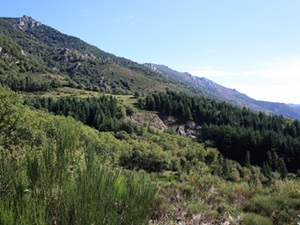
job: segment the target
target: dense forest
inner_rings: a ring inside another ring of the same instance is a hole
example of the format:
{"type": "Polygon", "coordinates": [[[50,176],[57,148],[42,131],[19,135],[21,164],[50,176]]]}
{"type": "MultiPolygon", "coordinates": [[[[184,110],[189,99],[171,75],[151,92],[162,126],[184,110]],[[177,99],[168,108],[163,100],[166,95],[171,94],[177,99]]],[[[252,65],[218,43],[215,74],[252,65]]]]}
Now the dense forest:
{"type": "Polygon", "coordinates": [[[287,174],[287,171],[294,172],[299,171],[300,159],[300,122],[297,120],[292,121],[281,116],[270,116],[263,113],[255,113],[245,108],[239,108],[224,102],[220,102],[202,97],[192,97],[185,94],[168,91],[169,92],[148,95],[145,100],[145,107],[149,110],[156,110],[167,115],[171,115],[186,121],[190,120],[194,120],[202,126],[199,138],[203,142],[208,141],[212,141],[213,146],[217,147],[224,156],[236,160],[244,165],[251,164],[263,166],[265,175],[269,177],[271,171],[279,171],[284,178],[287,174]]]}
{"type": "Polygon", "coordinates": [[[126,115],[125,109],[119,106],[117,100],[111,96],[107,96],[103,95],[102,97],[96,98],[97,97],[89,98],[63,97],[56,100],[52,98],[32,98],[24,100],[26,101],[24,103],[37,109],[45,108],[54,113],[58,115],[71,116],[76,119],[86,124],[95,128],[100,131],[117,131],[122,129],[126,130],[126,125],[123,121],[126,115]]]}

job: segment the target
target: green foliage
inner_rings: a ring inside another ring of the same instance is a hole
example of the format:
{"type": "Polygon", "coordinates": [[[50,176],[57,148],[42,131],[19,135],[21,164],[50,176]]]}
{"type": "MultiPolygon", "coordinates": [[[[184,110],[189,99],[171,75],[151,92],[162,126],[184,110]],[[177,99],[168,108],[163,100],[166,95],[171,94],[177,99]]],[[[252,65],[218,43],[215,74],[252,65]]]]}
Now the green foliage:
{"type": "Polygon", "coordinates": [[[31,55],[27,55],[17,43],[9,37],[4,35],[0,33],[0,47],[2,48],[0,52],[0,67],[1,65],[0,74],[0,84],[7,86],[16,91],[45,91],[50,89],[50,83],[49,79],[45,78],[41,78],[37,79],[31,74],[42,73],[47,73],[48,71],[44,66],[36,62],[31,55]]]}
{"type": "Polygon", "coordinates": [[[129,152],[123,153],[120,157],[119,162],[120,160],[120,165],[128,169],[141,169],[145,170],[149,172],[159,172],[172,169],[171,166],[170,155],[162,150],[161,148],[153,143],[153,144],[147,146],[146,144],[146,147],[144,142],[142,146],[141,144],[131,142],[132,148],[129,152]]]}
{"type": "Polygon", "coordinates": [[[155,195],[155,189],[145,174],[127,172],[117,168],[113,169],[102,163],[114,162],[114,154],[119,143],[109,134],[102,134],[90,128],[84,126],[70,117],[54,116],[44,112],[32,111],[22,105],[22,100],[18,95],[6,88],[0,87],[1,121],[1,139],[9,137],[12,131],[17,139],[14,143],[8,142],[0,146],[0,224],[125,224],[146,224],[153,211],[153,203],[155,195]]]}
{"type": "Polygon", "coordinates": [[[14,92],[8,89],[9,88],[1,87],[0,85],[0,141],[0,145],[2,144],[5,146],[11,145],[16,143],[18,138],[19,133],[17,132],[20,127],[19,124],[22,120],[24,116],[23,113],[22,98],[14,92]]]}
{"type": "Polygon", "coordinates": [[[240,180],[240,176],[239,172],[235,167],[234,170],[233,168],[229,174],[227,179],[231,181],[235,181],[235,182],[240,180]]]}
{"type": "Polygon", "coordinates": [[[246,225],[271,225],[273,224],[271,220],[267,218],[261,216],[253,213],[248,213],[244,215],[243,222],[246,225]]]}
{"type": "Polygon", "coordinates": [[[202,213],[206,211],[207,209],[208,211],[208,209],[207,205],[200,201],[197,202],[189,204],[188,208],[191,214],[195,214],[194,215],[198,213],[202,213]]]}
{"type": "Polygon", "coordinates": [[[252,199],[251,200],[247,205],[245,209],[247,211],[255,213],[265,217],[268,217],[273,219],[274,224],[279,224],[288,223],[288,224],[294,221],[297,217],[297,210],[300,210],[300,200],[296,198],[292,198],[285,196],[273,195],[269,195],[271,196],[257,196],[252,199]]]}
{"type": "MultiPolygon", "coordinates": [[[[0,222],[7,224],[147,224],[150,218],[154,221],[171,223],[179,219],[189,224],[194,223],[199,224],[203,223],[227,221],[237,225],[242,219],[250,224],[261,221],[271,221],[275,224],[294,224],[299,210],[299,180],[282,180],[274,181],[271,186],[262,187],[263,175],[258,167],[243,167],[238,163],[223,157],[216,148],[211,147],[210,143],[200,144],[195,140],[164,132],[147,133],[146,128],[138,133],[130,133],[120,130],[116,133],[108,132],[100,132],[84,125],[71,117],[55,116],[44,111],[32,110],[23,105],[20,96],[6,88],[1,87],[0,109],[1,119],[0,170],[0,222]],[[154,180],[159,188],[159,199],[154,202],[156,189],[153,185],[154,180]],[[120,168],[120,166],[134,171],[128,171],[120,168]],[[148,172],[152,180],[150,182],[148,172]]],[[[51,100],[46,98],[37,102],[41,105],[51,105],[51,100]]],[[[82,101],[78,106],[88,104],[90,100],[74,98],[78,102],[82,101]]],[[[281,159],[270,151],[270,163],[276,159],[281,159]]],[[[109,104],[113,105],[110,98],[106,96],[109,104]]],[[[70,102],[64,101],[65,106],[70,102]]],[[[97,104],[98,98],[94,100],[97,104]]]]}
{"type": "MultiPolygon", "coordinates": [[[[24,163],[28,166],[17,165],[13,163],[13,158],[6,157],[6,161],[1,160],[1,168],[0,172],[1,176],[15,174],[11,179],[9,189],[2,188],[9,184],[2,181],[1,184],[2,190],[0,210],[1,220],[6,224],[51,224],[53,223],[62,224],[144,224],[149,220],[149,216],[152,211],[152,206],[155,190],[146,178],[138,174],[134,175],[128,174],[101,166],[93,158],[92,153],[85,156],[85,167],[76,169],[72,168],[72,163],[65,161],[59,162],[60,159],[53,157],[53,152],[50,150],[46,150],[45,154],[40,157],[29,154],[24,163]]],[[[63,154],[69,154],[68,150],[63,154]]],[[[64,155],[63,158],[68,157],[64,155]]]]}
{"type": "Polygon", "coordinates": [[[117,100],[110,96],[111,97],[104,95],[98,98],[95,97],[89,98],[63,97],[56,100],[52,98],[41,98],[37,97],[28,99],[26,99],[25,104],[38,109],[45,108],[54,113],[60,115],[71,116],[80,121],[101,131],[116,131],[122,128],[130,132],[130,125],[126,125],[123,121],[125,117],[125,111],[123,107],[119,106],[117,100]]]}
{"type": "Polygon", "coordinates": [[[133,107],[129,106],[127,106],[126,109],[126,115],[129,116],[133,115],[135,111],[133,107]]]}
{"type": "MultiPolygon", "coordinates": [[[[299,168],[300,142],[300,131],[299,120],[292,121],[285,119],[281,116],[268,116],[262,113],[256,114],[245,108],[241,109],[228,103],[211,100],[201,96],[196,97],[192,97],[182,93],[168,91],[165,93],[157,93],[148,95],[145,99],[145,108],[149,110],[156,110],[167,115],[175,116],[183,121],[193,120],[202,126],[200,141],[212,141],[224,157],[233,159],[249,167],[250,163],[256,165],[263,166],[264,163],[268,163],[272,170],[280,173],[282,178],[286,177],[288,171],[293,173],[299,168]]],[[[270,178],[269,174],[265,168],[265,173],[270,178]]]]}
{"type": "Polygon", "coordinates": [[[45,91],[49,91],[52,86],[50,82],[50,80],[46,79],[36,78],[32,76],[24,75],[26,76],[18,76],[14,74],[9,75],[9,74],[1,76],[0,77],[0,83],[4,86],[6,86],[10,88],[15,91],[24,91],[28,92],[45,91]]]}
{"type": "Polygon", "coordinates": [[[12,91],[7,88],[3,87],[0,86],[0,110],[1,108],[0,116],[0,120],[1,124],[0,127],[1,131],[4,127],[6,127],[10,128],[20,117],[22,112],[22,99],[19,95],[12,91]]]}
{"type": "Polygon", "coordinates": [[[207,148],[206,151],[205,162],[208,164],[216,163],[219,153],[219,151],[215,148],[207,148]]]}

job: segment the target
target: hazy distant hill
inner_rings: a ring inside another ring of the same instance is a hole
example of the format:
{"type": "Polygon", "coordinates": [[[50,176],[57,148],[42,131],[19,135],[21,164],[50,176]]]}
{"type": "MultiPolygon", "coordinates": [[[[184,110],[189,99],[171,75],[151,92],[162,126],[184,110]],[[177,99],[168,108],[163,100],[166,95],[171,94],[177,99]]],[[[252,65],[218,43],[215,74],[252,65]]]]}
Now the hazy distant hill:
{"type": "Polygon", "coordinates": [[[202,78],[194,76],[188,73],[184,73],[173,70],[167,67],[167,66],[148,63],[144,64],[144,65],[150,68],[154,71],[158,72],[185,84],[191,87],[199,89],[205,95],[211,98],[228,102],[239,106],[248,108],[254,111],[262,111],[269,114],[283,115],[285,117],[295,119],[300,119],[300,111],[296,109],[298,106],[292,107],[287,104],[281,103],[276,103],[264,101],[259,101],[249,97],[246,95],[241,93],[234,89],[230,89],[220,85],[210,80],[203,77],[202,78]]]}
{"type": "Polygon", "coordinates": [[[298,110],[300,110],[300,104],[287,104],[290,106],[298,110]]]}

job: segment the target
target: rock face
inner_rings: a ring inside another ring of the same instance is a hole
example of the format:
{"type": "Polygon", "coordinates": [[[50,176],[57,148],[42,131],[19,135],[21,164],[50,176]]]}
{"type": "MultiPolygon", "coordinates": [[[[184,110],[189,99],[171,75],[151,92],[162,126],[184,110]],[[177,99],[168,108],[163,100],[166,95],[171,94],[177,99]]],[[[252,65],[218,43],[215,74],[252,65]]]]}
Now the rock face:
{"type": "Polygon", "coordinates": [[[190,137],[195,138],[200,134],[201,126],[197,126],[195,123],[195,122],[190,121],[185,124],[181,125],[178,125],[176,132],[180,135],[186,137],[190,137]]]}
{"type": "Polygon", "coordinates": [[[20,29],[24,30],[32,28],[38,26],[42,25],[42,23],[33,19],[32,17],[25,15],[23,17],[19,18],[18,24],[17,24],[20,29]]]}
{"type": "Polygon", "coordinates": [[[144,65],[145,66],[156,72],[161,73],[154,64],[146,63],[142,65],[144,65]]]}

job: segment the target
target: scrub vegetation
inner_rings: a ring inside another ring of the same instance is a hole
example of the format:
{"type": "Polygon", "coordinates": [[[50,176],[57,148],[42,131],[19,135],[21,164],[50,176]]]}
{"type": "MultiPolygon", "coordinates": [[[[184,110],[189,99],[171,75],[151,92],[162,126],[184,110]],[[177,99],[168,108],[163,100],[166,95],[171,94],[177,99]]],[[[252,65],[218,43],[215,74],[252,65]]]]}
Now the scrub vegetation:
{"type": "Polygon", "coordinates": [[[171,224],[236,224],[257,225],[276,224],[300,224],[300,121],[277,116],[255,113],[246,108],[240,108],[231,104],[206,98],[199,91],[132,61],[106,53],[76,38],[65,35],[45,25],[41,25],[28,16],[24,21],[20,18],[0,18],[0,224],[8,225],[23,224],[76,224],[80,225],[113,224],[133,225],[146,224],[156,225],[171,224]]]}

